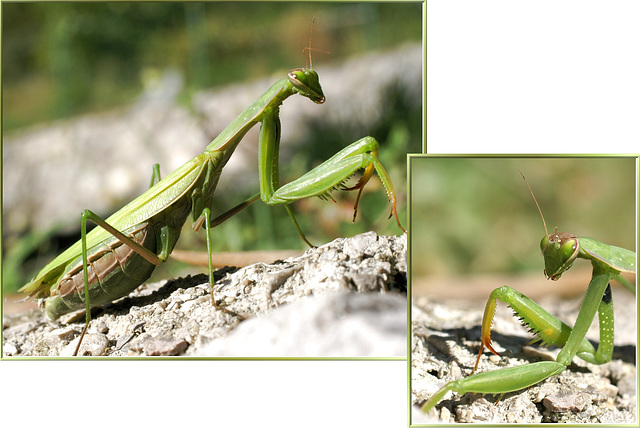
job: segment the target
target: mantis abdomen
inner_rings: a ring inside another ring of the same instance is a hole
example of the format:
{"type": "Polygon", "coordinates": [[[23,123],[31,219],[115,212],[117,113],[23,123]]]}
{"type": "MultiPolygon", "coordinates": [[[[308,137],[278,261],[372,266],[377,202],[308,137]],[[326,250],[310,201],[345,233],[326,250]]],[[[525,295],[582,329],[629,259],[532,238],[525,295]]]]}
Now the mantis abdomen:
{"type": "MultiPolygon", "coordinates": [[[[115,237],[111,237],[87,253],[87,266],[89,297],[92,305],[103,305],[128,294],[149,278],[157,266],[115,237]]],[[[131,227],[124,232],[126,236],[160,258],[160,262],[164,262],[176,244],[182,227],[191,209],[190,197],[183,197],[171,207],[174,215],[179,210],[179,216],[169,215],[164,211],[147,221],[131,227]]],[[[69,265],[51,290],[51,296],[45,300],[45,311],[49,318],[56,319],[69,312],[85,308],[85,300],[82,257],[80,256],[69,265]]]]}

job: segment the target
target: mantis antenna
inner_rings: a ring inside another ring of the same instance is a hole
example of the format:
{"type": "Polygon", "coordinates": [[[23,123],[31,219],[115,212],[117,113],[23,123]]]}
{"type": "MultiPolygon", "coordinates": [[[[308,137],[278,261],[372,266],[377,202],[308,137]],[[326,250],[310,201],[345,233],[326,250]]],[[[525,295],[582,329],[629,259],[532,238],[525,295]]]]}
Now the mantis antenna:
{"type": "Polygon", "coordinates": [[[313,31],[315,20],[315,15],[312,19],[312,23],[311,28],[309,40],[309,46],[303,48],[303,55],[305,60],[305,64],[308,69],[313,69],[311,52],[313,51],[325,53],[330,54],[330,52],[323,50],[317,49],[312,47],[312,39],[313,31]],[[305,53],[306,51],[308,51],[308,59],[306,54],[305,53]]]}
{"type": "Polygon", "coordinates": [[[535,196],[526,179],[522,171],[519,171],[521,174],[526,185],[529,190],[532,197],[541,216],[546,236],[549,236],[548,231],[544,217],[540,207],[535,196]]]}
{"type": "Polygon", "coordinates": [[[312,62],[311,54],[312,46],[312,41],[313,29],[315,21],[315,15],[312,19],[312,23],[310,33],[309,42],[309,46],[304,48],[303,49],[303,55],[305,58],[305,64],[307,68],[313,69],[312,62]],[[309,50],[308,57],[308,62],[307,60],[307,56],[305,56],[305,51],[309,50]]]}

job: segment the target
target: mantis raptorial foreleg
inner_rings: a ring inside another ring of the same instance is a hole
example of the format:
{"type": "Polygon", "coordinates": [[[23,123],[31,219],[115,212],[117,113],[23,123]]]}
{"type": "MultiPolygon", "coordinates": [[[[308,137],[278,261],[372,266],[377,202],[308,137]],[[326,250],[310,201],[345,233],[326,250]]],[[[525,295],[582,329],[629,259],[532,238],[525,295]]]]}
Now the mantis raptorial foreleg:
{"type": "Polygon", "coordinates": [[[300,178],[281,187],[273,193],[269,191],[262,196],[264,201],[270,205],[287,204],[297,200],[314,196],[323,196],[333,189],[343,186],[344,181],[359,169],[364,169],[364,173],[356,185],[350,188],[343,188],[347,190],[359,190],[354,209],[354,219],[357,212],[357,206],[362,190],[375,170],[386,189],[390,201],[392,205],[390,216],[395,215],[400,229],[404,231],[397,217],[395,193],[392,182],[385,169],[378,159],[379,146],[377,141],[371,137],[365,137],[342,150],[328,160],[300,178]]]}
{"type": "Polygon", "coordinates": [[[461,394],[469,392],[488,394],[503,394],[524,389],[565,370],[575,356],[595,365],[610,362],[613,352],[613,308],[610,285],[611,280],[621,278],[620,272],[636,273],[636,252],[602,243],[591,238],[574,236],[567,233],[558,233],[557,229],[543,238],[540,245],[545,262],[545,275],[552,280],[558,280],[563,272],[571,267],[577,257],[591,261],[593,267],[592,276],[574,326],[570,327],[553,316],[532,300],[509,287],[501,287],[492,292],[486,305],[482,323],[482,345],[471,376],[448,383],[439,390],[421,407],[426,413],[434,407],[451,391],[461,394]],[[485,346],[494,354],[499,355],[492,347],[490,332],[497,300],[507,303],[522,320],[523,324],[537,336],[535,341],[551,344],[562,348],[555,361],[547,361],[473,374],[477,368],[485,346]],[[600,333],[600,342],[596,350],[585,337],[597,311],[599,315],[600,333]]]}

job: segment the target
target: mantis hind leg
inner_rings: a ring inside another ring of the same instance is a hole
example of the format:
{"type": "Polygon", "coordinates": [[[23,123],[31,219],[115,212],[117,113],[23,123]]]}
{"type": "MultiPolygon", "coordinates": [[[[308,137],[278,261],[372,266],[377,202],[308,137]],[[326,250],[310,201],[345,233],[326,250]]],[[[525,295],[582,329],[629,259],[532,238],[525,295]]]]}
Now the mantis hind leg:
{"type": "MultiPolygon", "coordinates": [[[[73,355],[76,356],[88,327],[91,320],[89,290],[87,248],[86,235],[87,237],[86,224],[88,220],[103,228],[117,238],[124,244],[128,246],[134,251],[139,254],[152,264],[158,265],[165,261],[168,254],[157,255],[110,225],[103,219],[88,209],[81,214],[81,249],[82,256],[86,319],[84,327],[73,355]]],[[[159,168],[157,172],[159,175],[159,168]]]]}
{"type": "Polygon", "coordinates": [[[432,408],[450,391],[454,391],[461,395],[470,392],[485,394],[502,394],[523,389],[536,384],[549,377],[562,372],[567,367],[561,363],[550,361],[542,361],[535,363],[475,374],[463,379],[453,381],[448,383],[434,394],[421,408],[424,412],[428,412],[432,408]]]}

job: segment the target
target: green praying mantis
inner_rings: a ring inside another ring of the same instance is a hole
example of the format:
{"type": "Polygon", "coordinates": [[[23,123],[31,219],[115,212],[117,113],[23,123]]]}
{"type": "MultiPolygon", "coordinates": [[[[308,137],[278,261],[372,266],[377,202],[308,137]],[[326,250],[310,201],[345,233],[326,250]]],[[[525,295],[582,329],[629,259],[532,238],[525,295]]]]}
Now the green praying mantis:
{"type": "Polygon", "coordinates": [[[210,229],[258,199],[269,205],[283,205],[302,238],[307,242],[288,205],[298,200],[315,196],[327,198],[331,190],[358,190],[353,217],[354,221],[362,190],[375,171],[385,188],[391,207],[390,217],[395,216],[399,228],[405,232],[398,217],[396,195],[391,179],[378,158],[379,144],[373,137],[365,137],[351,144],[320,165],[293,181],[280,186],[278,168],[280,133],[279,108],[287,97],[298,94],[318,104],[324,103],[325,97],[316,72],[311,66],[311,39],[308,47],[309,67],[290,70],[287,77],[276,82],[261,96],[241,113],[198,155],[161,180],[158,165],[154,166],[150,189],[105,220],[87,209],[81,214],[81,239],[49,263],[27,284],[19,290],[39,300],[49,318],[54,320],[69,312],[85,308],[86,322],[74,354],[76,355],[91,319],[90,308],[108,303],[131,292],[149,278],[155,267],[166,261],[179,238],[181,229],[190,213],[194,232],[205,226],[212,302],[214,306],[210,229]],[[215,219],[210,218],[214,205],[214,193],[223,168],[246,133],[257,123],[261,123],[259,135],[259,182],[260,192],[215,219]],[[347,187],[344,182],[359,169],[364,171],[355,186],[347,187]],[[88,220],[99,226],[87,233],[85,228],[88,220]]]}
{"type": "Polygon", "coordinates": [[[472,373],[469,377],[447,383],[422,405],[422,410],[427,413],[438,404],[450,390],[462,395],[468,392],[499,395],[527,388],[565,370],[575,356],[593,364],[604,364],[611,360],[613,352],[613,305],[609,281],[616,279],[635,293],[634,285],[621,276],[621,272],[636,273],[636,253],[620,247],[608,245],[588,237],[577,237],[568,233],[558,233],[557,228],[549,235],[541,209],[531,189],[524,179],[542,218],[545,234],[540,245],[545,264],[544,276],[554,281],[558,280],[565,271],[569,269],[578,257],[591,261],[594,270],[574,326],[570,327],[552,315],[535,302],[516,290],[506,286],[495,289],[490,295],[483,314],[480,350],[472,373]],[[546,345],[551,344],[562,348],[555,361],[544,361],[475,374],[485,347],[495,355],[499,355],[491,345],[491,328],[497,300],[507,303],[536,337],[531,343],[539,341],[546,345]],[[596,349],[585,336],[597,311],[600,330],[600,343],[596,349]]]}

